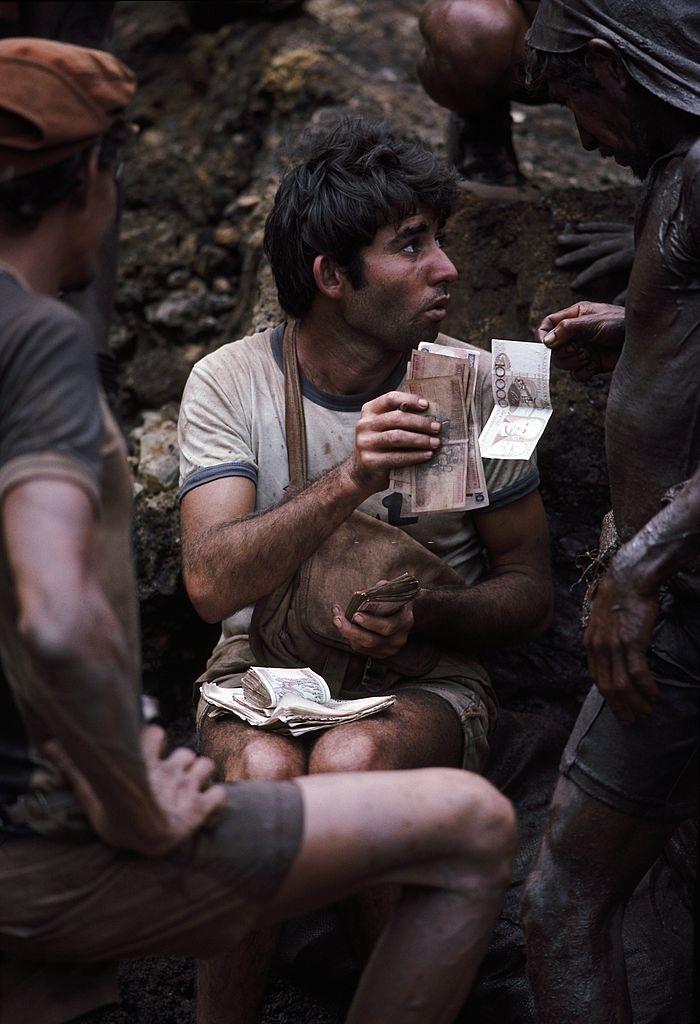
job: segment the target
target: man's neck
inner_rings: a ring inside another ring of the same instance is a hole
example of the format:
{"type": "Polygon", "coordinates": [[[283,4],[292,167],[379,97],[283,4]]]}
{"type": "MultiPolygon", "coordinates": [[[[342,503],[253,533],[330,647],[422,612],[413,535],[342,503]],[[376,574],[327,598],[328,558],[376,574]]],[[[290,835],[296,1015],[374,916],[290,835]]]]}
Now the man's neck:
{"type": "Polygon", "coordinates": [[[654,136],[652,143],[654,153],[653,162],[674,152],[682,152],[690,148],[700,136],[700,118],[689,113],[675,108],[655,97],[652,101],[650,120],[653,125],[654,136]]]}
{"type": "Polygon", "coordinates": [[[330,394],[345,395],[361,394],[378,389],[400,362],[407,361],[407,354],[385,349],[371,336],[355,330],[336,318],[312,312],[299,322],[297,333],[297,355],[302,375],[319,389],[330,394]]]}

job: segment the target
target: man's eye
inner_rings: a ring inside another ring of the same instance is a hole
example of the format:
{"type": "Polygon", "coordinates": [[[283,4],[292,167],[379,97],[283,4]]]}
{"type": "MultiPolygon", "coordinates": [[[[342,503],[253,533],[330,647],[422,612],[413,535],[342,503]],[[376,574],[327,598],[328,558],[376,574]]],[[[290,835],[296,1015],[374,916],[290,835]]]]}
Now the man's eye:
{"type": "Polygon", "coordinates": [[[446,235],[438,235],[434,238],[436,243],[439,248],[444,248],[446,241],[446,235]]]}
{"type": "Polygon", "coordinates": [[[414,254],[418,252],[418,246],[416,242],[411,242],[404,246],[401,251],[410,254],[414,254]]]}

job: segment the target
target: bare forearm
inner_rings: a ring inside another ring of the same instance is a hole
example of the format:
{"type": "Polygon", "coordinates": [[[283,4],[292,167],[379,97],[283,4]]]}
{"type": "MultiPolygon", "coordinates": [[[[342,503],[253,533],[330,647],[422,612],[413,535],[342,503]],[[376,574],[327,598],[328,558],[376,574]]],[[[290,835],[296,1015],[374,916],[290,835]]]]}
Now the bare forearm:
{"type": "Polygon", "coordinates": [[[346,463],[342,463],[289,500],[264,512],[215,525],[189,542],[183,542],[186,584],[191,597],[201,615],[209,621],[219,621],[268,594],[296,572],[299,567],[368,495],[353,480],[346,463]]]}
{"type": "Polygon", "coordinates": [[[163,815],[152,794],[141,751],[141,720],[135,689],[133,652],[128,651],[120,626],[101,596],[93,601],[87,593],[84,597],[80,627],[70,634],[54,636],[50,623],[43,623],[34,615],[22,625],[25,639],[36,670],[32,675],[37,690],[27,695],[44,721],[52,738],[58,742],[72,763],[86,777],[109,817],[116,845],[142,850],[158,845],[164,826],[163,815]]]}
{"type": "Polygon", "coordinates": [[[671,502],[647,523],[645,527],[620,549],[613,563],[613,570],[620,572],[642,593],[656,594],[663,583],[676,572],[684,569],[700,556],[700,469],[685,484],[671,502]]]}
{"type": "Polygon", "coordinates": [[[423,588],[414,604],[415,630],[427,638],[458,650],[472,651],[476,648],[525,641],[543,632],[550,625],[552,604],[550,581],[541,581],[524,572],[508,572],[485,579],[470,587],[451,587],[423,588]]]}

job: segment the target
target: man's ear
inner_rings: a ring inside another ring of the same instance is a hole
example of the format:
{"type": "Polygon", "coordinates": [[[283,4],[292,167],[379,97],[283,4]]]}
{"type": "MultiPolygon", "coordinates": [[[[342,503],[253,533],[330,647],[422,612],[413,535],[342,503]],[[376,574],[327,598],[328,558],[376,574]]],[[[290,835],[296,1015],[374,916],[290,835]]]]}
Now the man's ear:
{"type": "Polygon", "coordinates": [[[70,194],[70,200],[75,208],[82,209],[88,204],[91,187],[99,173],[98,159],[99,159],[98,147],[94,146],[82,159],[78,171],[76,185],[70,194]]]}
{"type": "Polygon", "coordinates": [[[613,99],[622,98],[629,88],[629,76],[618,52],[611,44],[601,39],[596,38],[589,41],[587,47],[586,62],[604,92],[613,99]]]}
{"type": "Polygon", "coordinates": [[[313,273],[317,289],[324,295],[333,299],[338,299],[346,283],[346,276],[331,257],[325,254],[316,256],[313,265],[313,273]]]}

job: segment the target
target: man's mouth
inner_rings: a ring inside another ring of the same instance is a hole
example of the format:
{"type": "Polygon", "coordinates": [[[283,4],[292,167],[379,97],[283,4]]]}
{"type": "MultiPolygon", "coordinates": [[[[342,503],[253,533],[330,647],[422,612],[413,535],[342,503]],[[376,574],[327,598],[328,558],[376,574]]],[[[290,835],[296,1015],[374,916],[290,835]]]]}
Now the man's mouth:
{"type": "Polygon", "coordinates": [[[444,318],[450,301],[450,294],[444,294],[433,300],[427,305],[422,308],[419,315],[435,320],[444,318]]]}
{"type": "Polygon", "coordinates": [[[630,162],[624,153],[617,152],[608,146],[598,145],[598,151],[603,158],[613,158],[616,163],[620,166],[626,167],[630,167],[630,162]]]}

